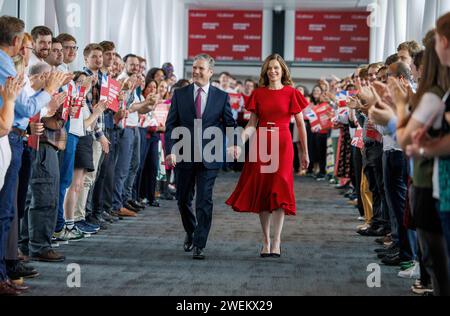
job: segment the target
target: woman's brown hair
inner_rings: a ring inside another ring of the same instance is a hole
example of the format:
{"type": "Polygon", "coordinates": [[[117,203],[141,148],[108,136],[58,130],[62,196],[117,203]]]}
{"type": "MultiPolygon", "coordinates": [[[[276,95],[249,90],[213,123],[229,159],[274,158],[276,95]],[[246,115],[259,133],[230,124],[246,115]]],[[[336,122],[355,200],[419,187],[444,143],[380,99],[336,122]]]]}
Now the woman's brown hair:
{"type": "Polygon", "coordinates": [[[411,107],[413,111],[417,108],[424,94],[430,91],[431,88],[436,87],[440,87],[443,91],[447,91],[450,87],[449,79],[450,77],[450,68],[441,65],[439,58],[435,50],[435,30],[433,30],[428,32],[423,41],[425,48],[424,54],[422,59],[423,69],[422,77],[416,95],[412,99],[411,107]]]}
{"type": "Polygon", "coordinates": [[[259,82],[259,87],[268,87],[269,85],[269,78],[267,74],[269,65],[272,60],[277,60],[282,68],[282,72],[283,72],[281,81],[284,86],[294,86],[294,83],[291,77],[291,74],[289,69],[286,63],[282,57],[278,54],[273,54],[266,58],[266,59],[262,67],[259,82]]]}

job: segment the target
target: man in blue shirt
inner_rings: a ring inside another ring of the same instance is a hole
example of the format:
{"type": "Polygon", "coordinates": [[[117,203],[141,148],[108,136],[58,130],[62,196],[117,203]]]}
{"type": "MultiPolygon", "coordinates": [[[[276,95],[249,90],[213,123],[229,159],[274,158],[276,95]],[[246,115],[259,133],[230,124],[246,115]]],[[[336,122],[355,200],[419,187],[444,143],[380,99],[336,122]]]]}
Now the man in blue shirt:
{"type": "MultiPolygon", "coordinates": [[[[8,136],[11,148],[11,163],[6,174],[4,186],[0,192],[0,235],[0,292],[4,291],[8,292],[7,284],[9,284],[6,272],[5,261],[5,247],[6,241],[15,212],[14,206],[16,197],[16,189],[19,170],[20,170],[23,150],[23,138],[26,134],[26,130],[29,123],[29,118],[39,113],[41,109],[49,103],[54,92],[61,86],[65,79],[65,75],[61,73],[52,73],[43,89],[30,97],[22,90],[15,103],[15,108],[14,112],[15,116],[12,130],[8,136]]],[[[21,48],[24,35],[24,22],[16,18],[3,15],[0,19],[0,84],[4,84],[7,77],[16,77],[16,72],[12,58],[18,54],[21,48]]],[[[17,290],[13,288],[14,293],[5,293],[11,295],[20,294],[17,290]]]]}

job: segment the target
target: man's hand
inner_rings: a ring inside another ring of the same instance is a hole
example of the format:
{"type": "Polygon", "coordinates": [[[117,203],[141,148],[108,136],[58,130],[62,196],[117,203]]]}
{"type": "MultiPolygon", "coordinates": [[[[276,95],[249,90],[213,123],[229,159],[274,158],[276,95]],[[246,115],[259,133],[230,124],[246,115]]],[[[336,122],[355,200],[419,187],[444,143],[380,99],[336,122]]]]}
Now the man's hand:
{"type": "Polygon", "coordinates": [[[101,144],[102,149],[105,154],[108,154],[109,152],[109,147],[110,143],[108,139],[104,136],[103,136],[99,139],[99,143],[101,144]]]}
{"type": "Polygon", "coordinates": [[[107,106],[107,102],[108,101],[104,100],[96,104],[93,108],[93,112],[96,114],[100,115],[106,110],[107,106]]]}
{"type": "Polygon", "coordinates": [[[383,102],[380,102],[369,110],[369,117],[371,121],[372,121],[376,124],[384,126],[387,126],[390,120],[394,117],[395,117],[395,114],[393,110],[390,106],[383,102]]]}
{"type": "Polygon", "coordinates": [[[368,108],[376,103],[376,99],[372,89],[369,87],[361,87],[361,90],[360,90],[358,95],[364,104],[363,103],[363,107],[367,108],[368,111],[368,108]]]}
{"type": "Polygon", "coordinates": [[[74,78],[74,74],[72,73],[68,73],[65,75],[65,79],[62,85],[63,86],[65,86],[70,83],[73,79],[74,78]]]}
{"type": "Polygon", "coordinates": [[[127,111],[122,109],[118,111],[114,116],[114,118],[116,122],[119,121],[123,120],[126,116],[127,115],[127,111]]]}
{"type": "Polygon", "coordinates": [[[43,135],[44,129],[45,131],[44,124],[42,123],[34,123],[30,122],[30,125],[31,135],[35,136],[39,136],[43,135]]]}
{"type": "Polygon", "coordinates": [[[370,108],[368,113],[371,120],[378,125],[387,126],[389,122],[395,115],[394,111],[389,105],[382,101],[375,87],[371,87],[371,88],[376,100],[375,106],[374,106],[370,108]]]}
{"type": "Polygon", "coordinates": [[[408,90],[406,90],[403,84],[396,79],[391,77],[388,80],[388,87],[394,103],[398,106],[400,105],[404,106],[408,103],[409,99],[408,90]]]}
{"type": "Polygon", "coordinates": [[[166,165],[170,168],[175,168],[177,164],[176,159],[176,155],[172,154],[167,156],[166,157],[166,165]]]}
{"type": "Polygon", "coordinates": [[[61,72],[51,72],[46,82],[46,84],[44,90],[51,95],[53,95],[63,84],[66,78],[65,74],[61,72]]]}
{"type": "Polygon", "coordinates": [[[0,94],[5,104],[7,102],[14,103],[22,88],[22,86],[23,76],[21,80],[21,78],[17,77],[18,78],[8,78],[5,83],[5,87],[4,87],[0,85],[0,94]]]}

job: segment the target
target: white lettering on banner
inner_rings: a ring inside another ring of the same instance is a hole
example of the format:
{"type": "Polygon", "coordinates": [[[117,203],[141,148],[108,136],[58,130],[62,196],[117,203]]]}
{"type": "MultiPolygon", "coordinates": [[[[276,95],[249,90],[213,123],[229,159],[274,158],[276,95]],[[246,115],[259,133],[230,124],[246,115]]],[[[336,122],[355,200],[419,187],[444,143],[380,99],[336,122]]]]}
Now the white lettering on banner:
{"type": "Polygon", "coordinates": [[[349,47],[341,46],[339,51],[341,52],[339,53],[346,54],[350,54],[354,53],[354,51],[358,48],[356,47],[349,47]]]}
{"type": "Polygon", "coordinates": [[[251,47],[248,45],[233,45],[232,51],[235,52],[245,52],[251,47]]]}
{"type": "Polygon", "coordinates": [[[338,58],[324,58],[323,61],[326,62],[340,62],[340,59],[338,58]]]}
{"type": "Polygon", "coordinates": [[[309,46],[308,48],[308,52],[311,53],[321,53],[327,48],[324,46],[309,46]]]}
{"type": "Polygon", "coordinates": [[[352,58],[351,57],[350,62],[365,63],[369,60],[362,58],[352,58]]]}
{"type": "Polygon", "coordinates": [[[244,39],[247,40],[261,40],[261,36],[257,35],[244,35],[244,39]]]}
{"type": "Polygon", "coordinates": [[[250,23],[234,23],[233,26],[233,30],[246,30],[250,27],[250,23]]]}
{"type": "Polygon", "coordinates": [[[303,62],[311,62],[314,60],[311,58],[299,58],[298,61],[303,62]]]}
{"type": "Polygon", "coordinates": [[[232,13],[219,13],[218,12],[217,17],[222,18],[234,18],[235,15],[232,13]]]}
{"type": "Polygon", "coordinates": [[[216,38],[222,40],[233,40],[234,38],[234,36],[232,35],[217,35],[216,38]]]}
{"type": "Polygon", "coordinates": [[[191,15],[191,17],[200,18],[206,18],[207,16],[207,14],[205,13],[191,13],[190,17],[191,15]]]}
{"type": "Polygon", "coordinates": [[[219,46],[218,44],[203,44],[202,47],[202,51],[214,52],[219,46]]]}
{"type": "Polygon", "coordinates": [[[351,32],[355,31],[356,28],[357,30],[357,25],[353,24],[342,24],[340,27],[340,31],[343,32],[351,32]]]}
{"type": "Polygon", "coordinates": [[[324,24],[310,24],[309,26],[309,30],[312,31],[323,31],[326,27],[326,25],[324,24]]]}
{"type": "Polygon", "coordinates": [[[366,20],[367,18],[367,16],[365,15],[353,15],[352,14],[351,19],[356,20],[366,20]]]}
{"type": "Polygon", "coordinates": [[[208,37],[205,35],[196,34],[192,34],[188,37],[191,39],[205,39],[208,37]]]}
{"type": "Polygon", "coordinates": [[[202,29],[208,29],[215,30],[219,25],[219,23],[212,23],[204,22],[206,23],[202,23],[202,29]]]}
{"type": "Polygon", "coordinates": [[[340,15],[324,15],[324,18],[327,19],[342,19],[342,16],[340,15]]]}
{"type": "Polygon", "coordinates": [[[229,61],[233,60],[233,57],[231,56],[217,56],[216,59],[219,60],[231,60],[229,61]]]}
{"type": "Polygon", "coordinates": [[[303,36],[297,36],[296,39],[298,41],[313,41],[314,38],[313,37],[303,36]]]}
{"type": "Polygon", "coordinates": [[[247,18],[254,18],[258,19],[261,18],[261,14],[244,14],[244,17],[247,18]]]}
{"type": "Polygon", "coordinates": [[[351,37],[351,41],[354,42],[368,42],[369,40],[369,38],[367,37],[351,37]]]}
{"type": "Polygon", "coordinates": [[[245,56],[244,55],[243,60],[248,61],[260,61],[261,59],[261,57],[251,56],[245,56]]]}
{"type": "Polygon", "coordinates": [[[334,37],[330,36],[327,36],[323,37],[323,40],[326,41],[341,41],[341,37],[334,37]]]}
{"type": "Polygon", "coordinates": [[[297,19],[314,19],[314,15],[302,14],[298,14],[297,17],[297,19]]]}

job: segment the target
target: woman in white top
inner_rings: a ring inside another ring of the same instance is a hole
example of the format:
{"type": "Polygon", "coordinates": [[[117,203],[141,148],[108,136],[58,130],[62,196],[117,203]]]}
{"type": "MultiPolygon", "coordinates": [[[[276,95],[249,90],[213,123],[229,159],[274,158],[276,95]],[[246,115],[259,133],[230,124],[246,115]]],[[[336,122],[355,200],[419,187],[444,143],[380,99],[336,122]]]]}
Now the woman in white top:
{"type": "Polygon", "coordinates": [[[2,99],[0,110],[0,190],[3,188],[4,181],[11,159],[11,151],[8,138],[8,135],[13,123],[14,117],[14,103],[22,87],[22,81],[23,77],[19,77],[15,79],[11,78],[7,79],[4,87],[0,84],[0,95],[2,99]]]}

